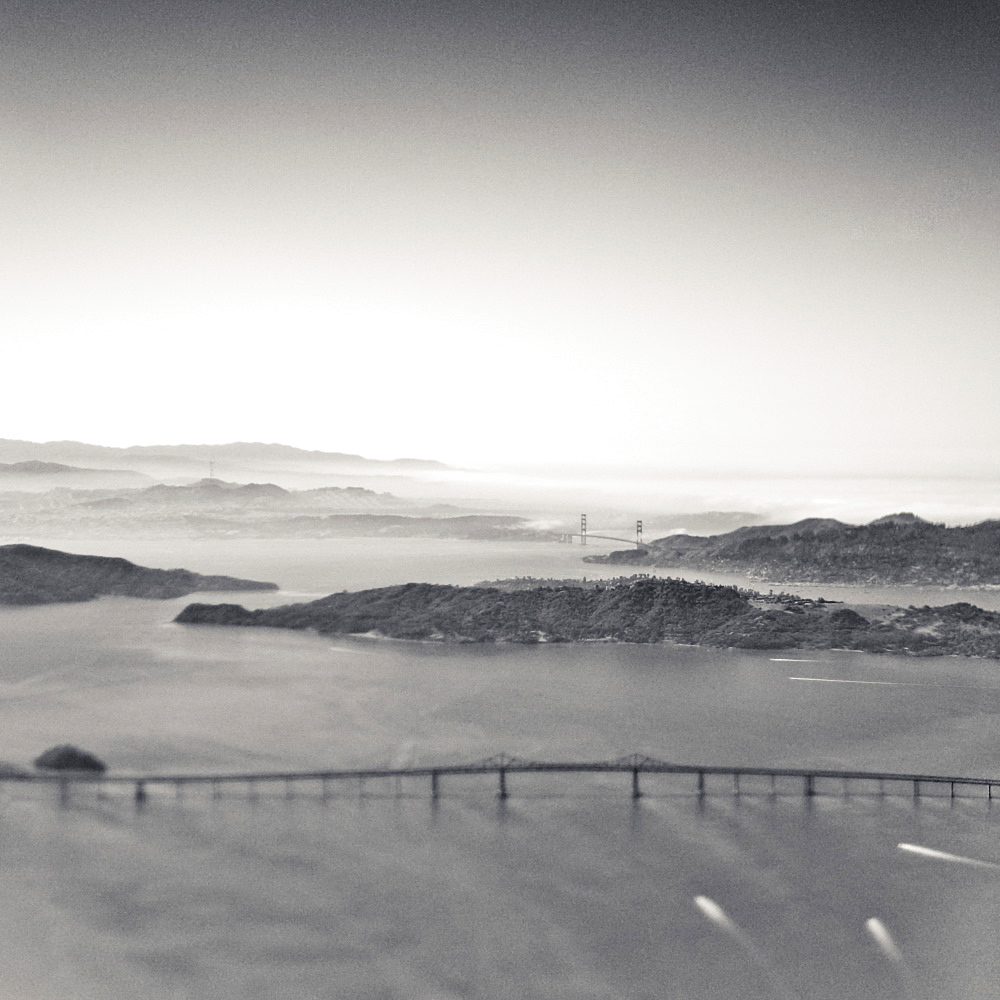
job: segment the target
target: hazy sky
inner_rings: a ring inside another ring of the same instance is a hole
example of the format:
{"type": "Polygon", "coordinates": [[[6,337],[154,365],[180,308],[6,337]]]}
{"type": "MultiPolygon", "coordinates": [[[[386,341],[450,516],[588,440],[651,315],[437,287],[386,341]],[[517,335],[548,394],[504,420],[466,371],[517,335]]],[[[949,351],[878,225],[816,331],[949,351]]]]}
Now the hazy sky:
{"type": "Polygon", "coordinates": [[[406,454],[464,463],[612,461],[707,470],[998,472],[1000,312],[1000,8],[994,0],[947,4],[869,0],[590,2],[148,2],[7,0],[0,16],[3,385],[0,436],[120,444],[265,440],[387,458],[406,454]]]}

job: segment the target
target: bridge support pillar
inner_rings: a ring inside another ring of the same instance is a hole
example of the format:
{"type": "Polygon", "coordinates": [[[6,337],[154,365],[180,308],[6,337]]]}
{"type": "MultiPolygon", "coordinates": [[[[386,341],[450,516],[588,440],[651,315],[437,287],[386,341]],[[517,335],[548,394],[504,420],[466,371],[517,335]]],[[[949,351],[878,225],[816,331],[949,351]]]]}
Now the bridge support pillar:
{"type": "Polygon", "coordinates": [[[639,771],[638,767],[632,767],[632,796],[633,800],[638,799],[642,797],[639,780],[639,771]]]}
{"type": "Polygon", "coordinates": [[[805,778],[805,796],[811,797],[815,795],[814,779],[814,775],[807,775],[805,778]]]}
{"type": "Polygon", "coordinates": [[[920,797],[920,784],[919,780],[913,780],[913,797],[916,798],[920,797]]]}
{"type": "Polygon", "coordinates": [[[733,776],[734,782],[734,794],[739,797],[740,794],[740,776],[738,772],[734,772],[733,776]]]}
{"type": "Polygon", "coordinates": [[[147,798],[147,794],[144,782],[138,781],[135,786],[134,793],[134,799],[137,804],[142,804],[146,802],[147,798]]]}
{"type": "Polygon", "coordinates": [[[506,771],[504,768],[500,768],[498,772],[499,780],[499,785],[498,798],[505,801],[509,796],[506,779],[506,771]]]}
{"type": "Polygon", "coordinates": [[[698,771],[697,778],[697,791],[699,796],[701,797],[705,795],[705,771],[698,771]]]}
{"type": "Polygon", "coordinates": [[[435,769],[431,774],[431,795],[432,799],[438,799],[440,794],[439,787],[439,773],[435,769]]]}

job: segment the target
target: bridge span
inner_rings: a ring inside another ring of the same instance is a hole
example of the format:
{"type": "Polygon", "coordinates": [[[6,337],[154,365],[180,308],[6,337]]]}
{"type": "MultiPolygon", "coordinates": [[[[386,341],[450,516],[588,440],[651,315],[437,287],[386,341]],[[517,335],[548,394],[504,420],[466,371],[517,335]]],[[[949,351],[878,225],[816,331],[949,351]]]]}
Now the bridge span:
{"type": "Polygon", "coordinates": [[[634,539],[627,539],[616,536],[611,536],[601,533],[588,532],[587,514],[580,515],[580,531],[564,535],[568,540],[579,539],[581,545],[586,545],[588,538],[596,538],[621,542],[629,545],[634,544],[639,551],[643,546],[643,523],[641,519],[636,521],[636,534],[634,539]]]}
{"type": "Polygon", "coordinates": [[[976,797],[992,800],[1000,778],[829,769],[688,764],[672,763],[638,754],[606,761],[581,762],[531,761],[502,754],[472,763],[431,765],[400,768],[378,768],[239,773],[125,774],[74,771],[0,774],[0,784],[47,784],[57,787],[61,802],[68,803],[74,790],[90,787],[103,791],[116,787],[130,793],[137,803],[145,803],[152,789],[171,789],[179,797],[185,788],[207,788],[215,798],[221,796],[224,788],[243,791],[254,797],[261,785],[282,783],[287,797],[311,787],[326,796],[335,783],[356,782],[360,793],[368,780],[394,779],[397,795],[403,781],[422,779],[432,800],[441,797],[446,778],[464,775],[486,775],[494,778],[497,798],[506,799],[511,796],[511,775],[525,776],[542,773],[620,773],[627,777],[627,788],[632,799],[642,798],[641,776],[666,775],[691,776],[689,790],[701,798],[711,793],[815,796],[825,794],[905,795],[920,798],[922,794],[952,797],[976,797]]]}
{"type": "Polygon", "coordinates": [[[580,539],[583,544],[586,544],[586,539],[601,539],[622,542],[626,544],[638,546],[635,539],[628,539],[614,536],[610,536],[603,534],[596,534],[591,532],[584,534],[578,532],[568,534],[568,537],[574,539],[580,539]]]}

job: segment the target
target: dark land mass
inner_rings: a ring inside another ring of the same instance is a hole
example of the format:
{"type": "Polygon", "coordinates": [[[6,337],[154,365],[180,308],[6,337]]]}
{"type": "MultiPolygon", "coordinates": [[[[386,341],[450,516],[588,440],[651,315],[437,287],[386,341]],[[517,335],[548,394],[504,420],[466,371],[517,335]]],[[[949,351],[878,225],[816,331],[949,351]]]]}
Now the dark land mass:
{"type": "Polygon", "coordinates": [[[0,545],[0,605],[34,605],[65,602],[87,601],[100,596],[120,596],[163,599],[175,598],[199,591],[244,591],[277,590],[277,584],[220,576],[207,576],[181,569],[164,570],[141,567],[125,559],[73,554],[25,544],[0,545]]]}
{"type": "Polygon", "coordinates": [[[418,583],[329,596],[312,602],[251,611],[234,604],[190,604],[175,619],[179,623],[311,629],[323,634],[375,634],[396,639],[471,642],[618,641],[644,643],[669,642],[750,649],[851,649],[927,656],[956,654],[1000,658],[1000,615],[963,603],[933,608],[855,606],[783,595],[766,595],[735,588],[667,578],[642,578],[608,585],[537,587],[532,589],[444,586],[418,583]]]}
{"type": "Polygon", "coordinates": [[[882,517],[866,525],[851,525],[832,519],[808,519],[788,525],[749,526],[724,534],[705,537],[674,535],[652,541],[643,548],[585,557],[584,562],[627,566],[676,567],[743,573],[755,579],[787,583],[838,583],[882,586],[905,585],[976,587],[1000,584],[1000,520],[990,520],[970,526],[948,527],[905,513],[882,517]]]}

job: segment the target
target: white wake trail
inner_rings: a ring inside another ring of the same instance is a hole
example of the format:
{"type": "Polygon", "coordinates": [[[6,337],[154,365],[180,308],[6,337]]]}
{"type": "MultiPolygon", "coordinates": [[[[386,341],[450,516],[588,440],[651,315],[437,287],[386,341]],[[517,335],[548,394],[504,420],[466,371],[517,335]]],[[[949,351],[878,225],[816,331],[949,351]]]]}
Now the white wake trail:
{"type": "Polygon", "coordinates": [[[708,897],[699,895],[694,898],[694,903],[707,919],[734,939],[746,953],[751,960],[771,982],[777,994],[789,1000],[799,1000],[798,996],[773,972],[772,963],[763,952],[738,925],[734,923],[718,903],[708,897]]]}
{"type": "Polygon", "coordinates": [[[903,962],[903,956],[884,924],[879,918],[873,917],[867,920],[865,924],[867,930],[885,956],[894,962],[903,962]]]}
{"type": "Polygon", "coordinates": [[[1000,690],[996,688],[982,688],[965,685],[952,685],[923,682],[898,682],[831,678],[796,676],[786,678],[791,681],[802,681],[822,683],[887,686],[911,686],[972,691],[996,691],[1000,690]]]}
{"type": "Polygon", "coordinates": [[[897,849],[929,858],[975,867],[1000,870],[1000,864],[985,861],[949,853],[934,849],[907,843],[898,843],[897,849]]]}

